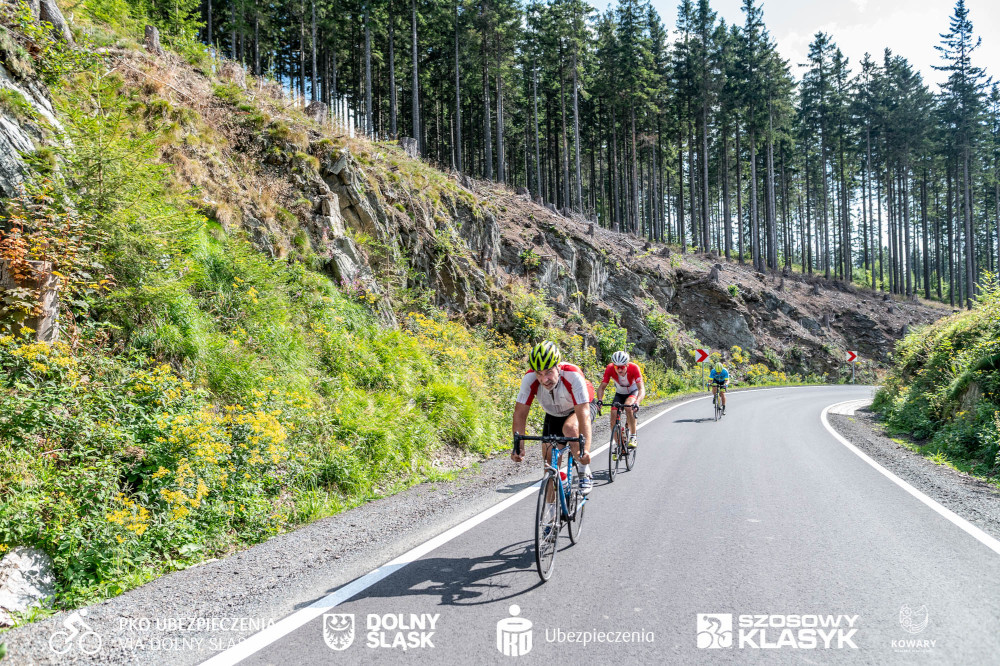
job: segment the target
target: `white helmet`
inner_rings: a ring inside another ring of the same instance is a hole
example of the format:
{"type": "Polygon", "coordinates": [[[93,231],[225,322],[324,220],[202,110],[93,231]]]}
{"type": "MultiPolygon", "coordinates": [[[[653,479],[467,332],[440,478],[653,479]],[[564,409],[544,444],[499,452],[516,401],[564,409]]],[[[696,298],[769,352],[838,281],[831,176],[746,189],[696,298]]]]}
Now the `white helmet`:
{"type": "Polygon", "coordinates": [[[629,362],[630,358],[628,354],[624,351],[620,350],[613,354],[611,360],[613,364],[619,366],[627,364],[629,362]]]}

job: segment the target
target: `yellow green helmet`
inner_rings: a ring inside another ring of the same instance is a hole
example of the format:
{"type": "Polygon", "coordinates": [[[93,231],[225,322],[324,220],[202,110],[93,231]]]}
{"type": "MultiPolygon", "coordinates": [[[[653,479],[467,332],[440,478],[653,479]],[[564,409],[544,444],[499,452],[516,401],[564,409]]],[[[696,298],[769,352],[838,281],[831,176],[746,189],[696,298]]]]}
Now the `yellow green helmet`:
{"type": "Polygon", "coordinates": [[[714,366],[714,368],[715,372],[720,373],[723,371],[724,367],[722,363],[720,362],[716,362],[714,366]]]}
{"type": "Polygon", "coordinates": [[[561,359],[561,353],[556,345],[551,341],[546,340],[536,345],[529,354],[529,365],[534,371],[539,372],[549,369],[557,365],[561,359]]]}

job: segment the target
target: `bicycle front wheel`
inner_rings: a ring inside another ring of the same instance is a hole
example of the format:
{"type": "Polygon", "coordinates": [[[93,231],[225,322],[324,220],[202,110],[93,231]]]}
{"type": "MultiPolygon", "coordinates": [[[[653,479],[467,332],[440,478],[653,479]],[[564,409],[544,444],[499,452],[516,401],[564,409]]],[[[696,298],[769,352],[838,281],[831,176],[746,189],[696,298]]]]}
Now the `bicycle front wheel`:
{"type": "Polygon", "coordinates": [[[719,397],[715,395],[714,402],[714,415],[715,421],[718,421],[721,415],[721,406],[719,397]]]}
{"type": "Polygon", "coordinates": [[[560,527],[561,512],[559,508],[558,488],[553,474],[549,472],[543,478],[539,492],[536,515],[535,533],[536,565],[541,580],[545,582],[550,578],[553,569],[558,535],[560,527]]]}
{"type": "Polygon", "coordinates": [[[568,525],[567,524],[570,541],[574,544],[579,541],[585,510],[586,502],[578,487],[571,491],[568,501],[569,515],[568,525]]]}
{"type": "Polygon", "coordinates": [[[612,483],[615,480],[621,460],[622,453],[620,449],[620,436],[621,428],[620,424],[616,424],[612,432],[609,447],[609,479],[612,483]]]}
{"type": "Polygon", "coordinates": [[[630,472],[634,466],[637,453],[637,447],[629,448],[626,443],[625,450],[626,464],[626,469],[630,472]]]}

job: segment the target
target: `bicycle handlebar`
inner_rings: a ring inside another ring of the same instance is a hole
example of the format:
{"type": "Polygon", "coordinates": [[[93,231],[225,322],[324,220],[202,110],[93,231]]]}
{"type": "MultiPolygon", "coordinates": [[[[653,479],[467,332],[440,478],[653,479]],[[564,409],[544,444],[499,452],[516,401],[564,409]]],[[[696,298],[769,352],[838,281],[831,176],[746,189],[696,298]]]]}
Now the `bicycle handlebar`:
{"type": "Polygon", "coordinates": [[[629,408],[637,413],[640,406],[637,404],[620,404],[616,406],[613,402],[611,403],[606,403],[602,401],[598,401],[594,400],[595,403],[602,407],[610,407],[619,409],[622,408],[629,408]]]}
{"type": "Polygon", "coordinates": [[[522,455],[520,443],[523,441],[541,441],[545,443],[566,443],[575,441],[579,442],[581,448],[585,443],[585,439],[583,435],[576,437],[569,437],[554,435],[533,436],[521,435],[515,433],[513,437],[513,453],[517,455],[522,455]]]}

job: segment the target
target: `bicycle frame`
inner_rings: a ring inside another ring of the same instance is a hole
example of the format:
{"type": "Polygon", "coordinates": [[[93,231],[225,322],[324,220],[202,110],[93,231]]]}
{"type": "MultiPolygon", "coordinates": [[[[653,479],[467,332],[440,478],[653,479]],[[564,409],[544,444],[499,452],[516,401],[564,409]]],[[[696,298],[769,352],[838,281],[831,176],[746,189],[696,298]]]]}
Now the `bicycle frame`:
{"type": "MultiPolygon", "coordinates": [[[[583,436],[573,437],[568,437],[553,435],[533,436],[514,435],[514,451],[520,451],[519,443],[523,441],[538,441],[551,444],[550,459],[545,468],[545,472],[552,472],[557,483],[561,511],[564,516],[569,516],[569,511],[567,499],[572,489],[573,473],[575,468],[572,450],[567,444],[574,441],[578,441],[582,452],[585,440],[583,436]],[[559,473],[559,458],[565,453],[568,457],[566,480],[564,482],[559,473]],[[561,447],[555,446],[557,444],[565,444],[561,447]]],[[[582,497],[583,503],[587,501],[587,497],[582,497]]]]}

